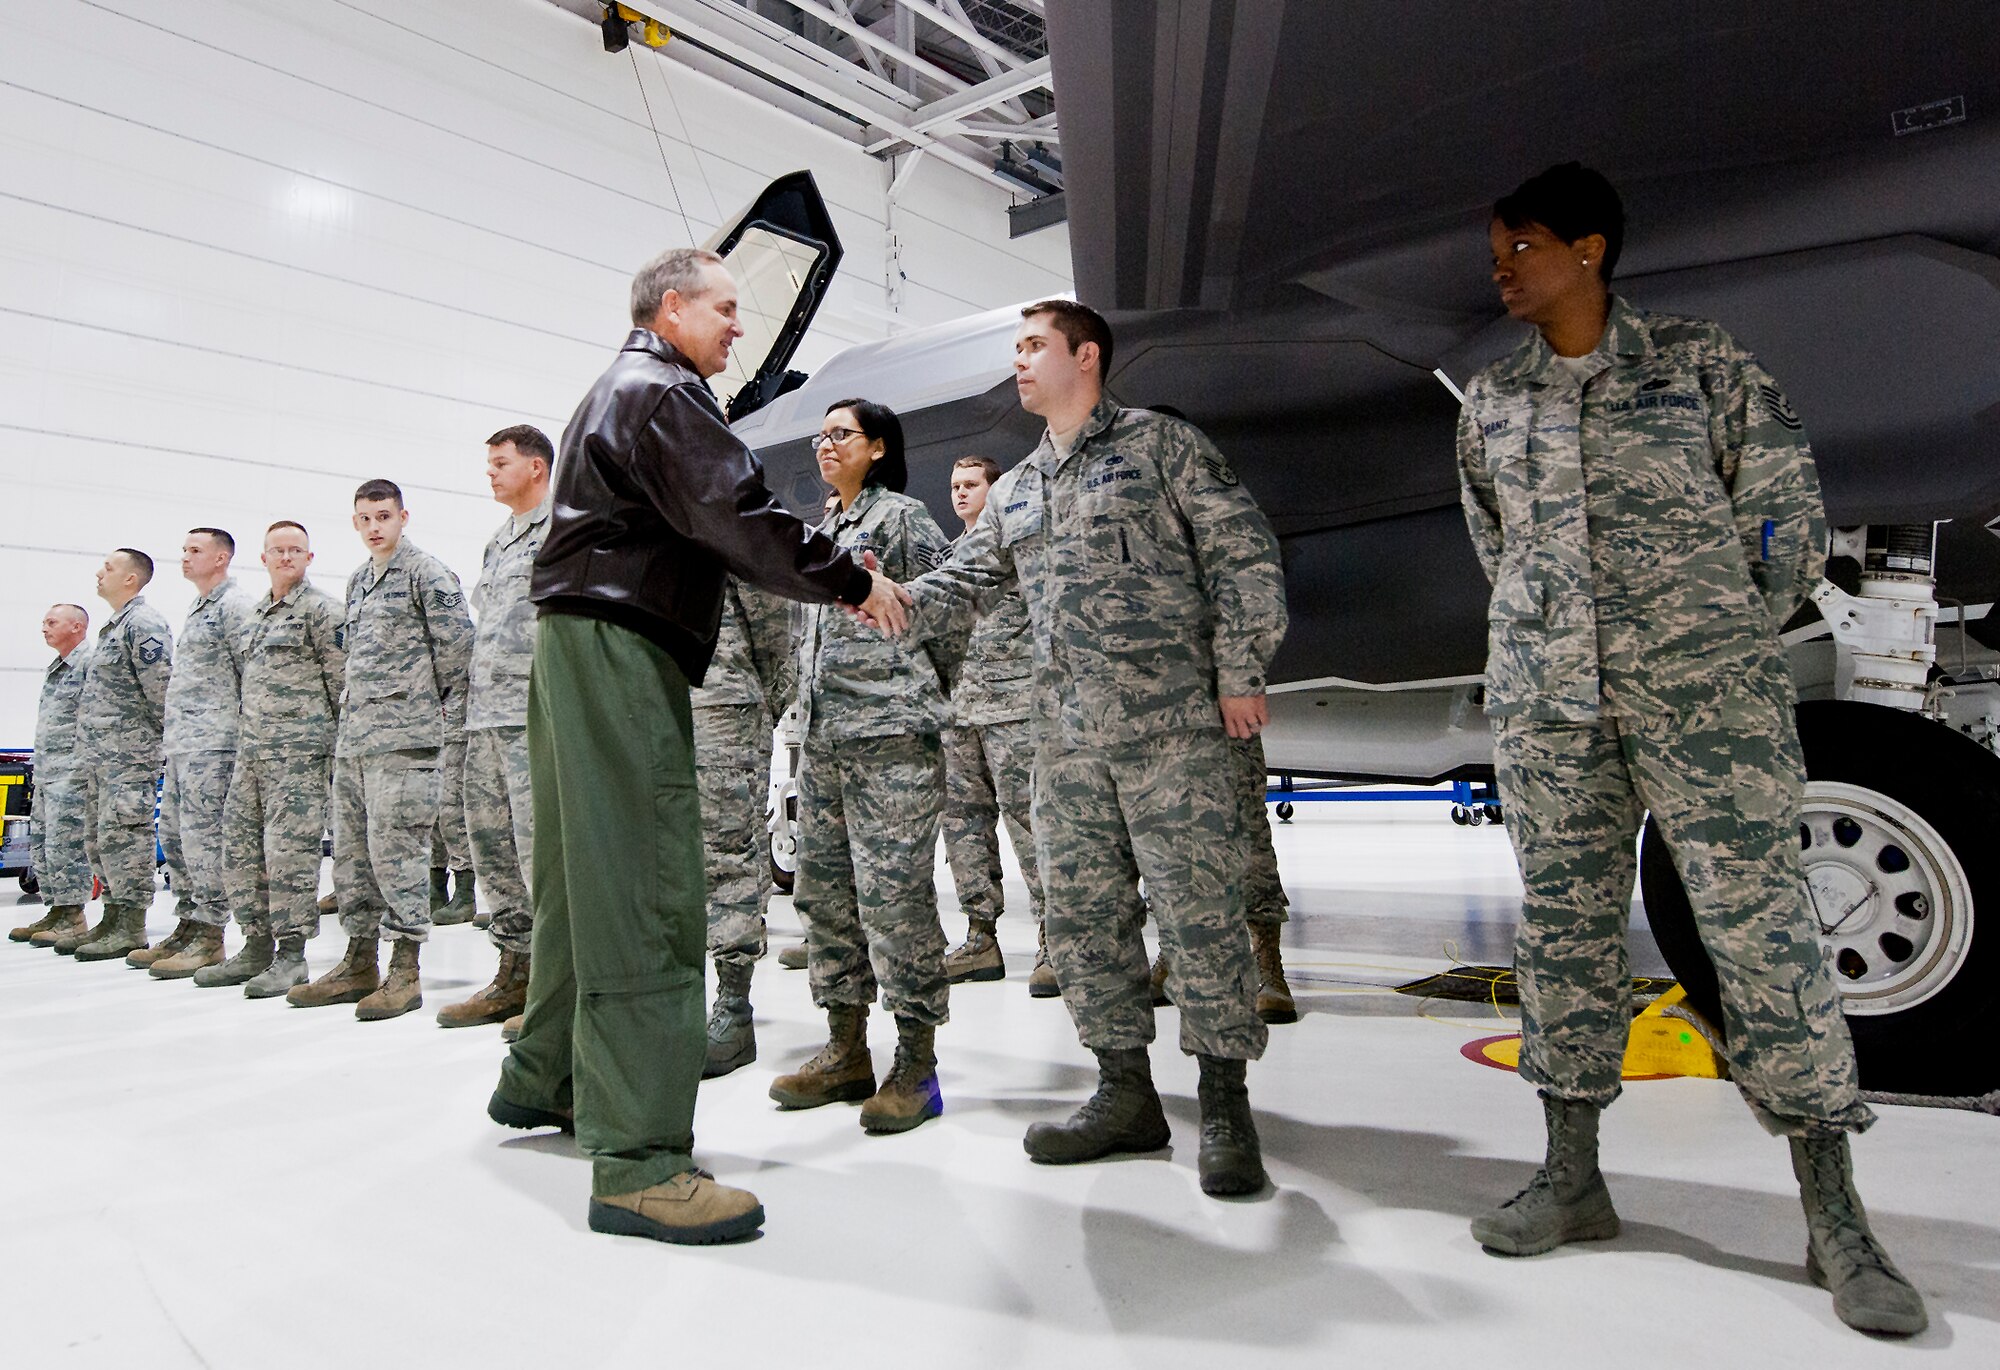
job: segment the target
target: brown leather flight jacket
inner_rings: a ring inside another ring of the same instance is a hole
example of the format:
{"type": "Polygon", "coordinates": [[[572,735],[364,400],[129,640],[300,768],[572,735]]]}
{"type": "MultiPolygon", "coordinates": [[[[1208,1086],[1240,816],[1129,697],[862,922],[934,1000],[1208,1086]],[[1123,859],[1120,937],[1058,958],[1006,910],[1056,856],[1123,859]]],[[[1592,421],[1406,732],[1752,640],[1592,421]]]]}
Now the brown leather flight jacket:
{"type": "Polygon", "coordinates": [[[765,485],[760,461],[730,431],[713,393],[683,355],[648,329],[634,329],[609,369],[596,381],[565,429],[553,479],[553,508],[549,530],[535,563],[529,595],[543,614],[565,613],[607,620],[641,633],[670,653],[692,686],[700,684],[713,653],[727,573],[795,601],[860,604],[872,588],[868,571],[835,544],[783,509],[765,485]]]}

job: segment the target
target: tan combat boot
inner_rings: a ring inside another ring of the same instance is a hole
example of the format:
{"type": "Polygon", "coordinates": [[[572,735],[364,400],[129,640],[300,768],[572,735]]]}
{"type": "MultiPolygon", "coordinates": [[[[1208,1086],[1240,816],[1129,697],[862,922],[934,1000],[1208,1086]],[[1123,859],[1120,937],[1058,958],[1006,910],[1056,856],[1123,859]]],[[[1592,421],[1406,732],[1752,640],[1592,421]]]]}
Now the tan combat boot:
{"type": "Polygon", "coordinates": [[[947,981],[951,983],[995,981],[1005,979],[1004,961],[995,936],[996,923],[991,919],[971,918],[965,942],[948,952],[944,964],[947,981]]]}
{"type": "Polygon", "coordinates": [[[357,1002],[356,1018],[363,1021],[378,1021],[396,1017],[422,1007],[422,998],[419,968],[420,942],[400,937],[394,941],[389,969],[379,989],[357,1002]]]}
{"type": "Polygon", "coordinates": [[[777,957],[778,962],[784,969],[806,969],[808,965],[808,946],[804,940],[794,945],[781,949],[777,957]]]}
{"type": "Polygon", "coordinates": [[[1254,1008],[1258,1016],[1265,1024],[1285,1024],[1298,1022],[1299,1014],[1284,973],[1281,955],[1279,924],[1258,922],[1250,924],[1251,938],[1259,972],[1259,987],[1254,1008]]]}
{"type": "Polygon", "coordinates": [[[511,1043],[519,1038],[524,1020],[524,1012],[514,1014],[505,1020],[501,1026],[501,1036],[503,1043],[511,1043]]]}
{"type": "Polygon", "coordinates": [[[379,943],[376,937],[352,937],[343,958],[335,967],[317,979],[290,989],[285,996],[291,1005],[299,1007],[315,1007],[357,1002],[375,991],[380,986],[379,943]]]}
{"type": "Polygon", "coordinates": [[[861,1105],[860,1120],[864,1131],[876,1135],[906,1132],[942,1114],[942,1100],[935,1068],[934,1035],[936,1026],[901,1017],[897,1019],[898,1045],[891,1071],[876,1092],[861,1105]]]}
{"type": "Polygon", "coordinates": [[[82,906],[59,905],[50,907],[41,918],[30,924],[12,929],[8,934],[10,940],[20,943],[29,943],[39,934],[49,934],[49,941],[83,924],[82,906]]]}
{"type": "Polygon", "coordinates": [[[47,925],[31,933],[28,941],[35,947],[52,947],[63,939],[85,933],[88,927],[84,907],[79,905],[55,907],[42,922],[47,925]]]}
{"type": "Polygon", "coordinates": [[[445,1007],[436,1015],[440,1027],[453,1028],[501,1022],[524,1010],[530,969],[530,956],[502,950],[497,971],[492,982],[465,1000],[445,1007]]]}
{"type": "Polygon", "coordinates": [[[146,948],[145,920],[147,909],[144,905],[106,903],[104,919],[93,938],[76,946],[72,952],[78,962],[124,959],[130,952],[146,948]]]}
{"type": "Polygon", "coordinates": [[[190,938],[198,931],[201,925],[194,919],[180,918],[174,930],[160,944],[130,952],[125,959],[127,964],[135,968],[148,968],[156,962],[174,956],[186,947],[190,938]]]}
{"type": "Polygon", "coordinates": [[[1171,971],[1171,959],[1163,944],[1152,965],[1150,973],[1151,1003],[1156,1007],[1171,1005],[1172,1000],[1168,991],[1168,982],[1171,971]]]}
{"type": "Polygon", "coordinates": [[[768,1095],[784,1109],[800,1109],[816,1107],[835,1102],[866,1100],[876,1091],[866,1033],[868,1005],[828,1005],[829,1039],[826,1045],[797,1072],[779,1077],[771,1084],[768,1095]]]}
{"type": "Polygon", "coordinates": [[[587,1218],[591,1230],[604,1234],[637,1236],[677,1244],[711,1244],[747,1237],[762,1227],[765,1212],[754,1194],[717,1183],[707,1172],[694,1168],[648,1188],[623,1194],[591,1198],[587,1218]]]}
{"type": "Polygon", "coordinates": [[[150,976],[164,980],[188,978],[205,968],[222,965],[224,958],[224,928],[198,923],[181,949],[171,956],[154,961],[149,968],[150,976]]]}
{"type": "MultiPolygon", "coordinates": [[[[108,900],[101,908],[98,923],[76,926],[70,931],[51,938],[48,942],[59,955],[71,956],[82,945],[109,934],[115,927],[116,906],[108,900]]],[[[30,940],[38,943],[46,934],[40,934],[30,940]]]]}
{"type": "Polygon", "coordinates": [[[1028,992],[1031,997],[1040,998],[1060,997],[1061,991],[1059,982],[1049,957],[1045,922],[1038,925],[1038,946],[1036,960],[1028,981],[1028,992]]]}

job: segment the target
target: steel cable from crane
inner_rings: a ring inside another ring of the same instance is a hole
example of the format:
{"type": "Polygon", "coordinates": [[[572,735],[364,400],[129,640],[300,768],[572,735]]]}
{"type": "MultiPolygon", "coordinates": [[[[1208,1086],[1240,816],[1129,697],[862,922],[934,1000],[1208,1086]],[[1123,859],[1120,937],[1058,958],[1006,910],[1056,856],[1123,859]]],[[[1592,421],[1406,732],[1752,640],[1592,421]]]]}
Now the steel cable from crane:
{"type": "Polygon", "coordinates": [[[697,240],[692,230],[691,221],[685,210],[669,160],[664,149],[664,143],[651,109],[650,102],[634,52],[628,47],[627,52],[631,62],[649,125],[652,130],[663,166],[668,178],[676,209],[681,214],[690,246],[694,245],[697,240]]]}

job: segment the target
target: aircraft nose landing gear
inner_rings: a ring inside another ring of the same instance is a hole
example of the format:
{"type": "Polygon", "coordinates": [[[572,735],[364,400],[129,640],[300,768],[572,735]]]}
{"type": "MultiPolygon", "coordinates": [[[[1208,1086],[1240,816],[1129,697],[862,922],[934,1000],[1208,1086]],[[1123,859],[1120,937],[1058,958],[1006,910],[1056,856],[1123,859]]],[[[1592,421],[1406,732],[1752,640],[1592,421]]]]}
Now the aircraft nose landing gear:
{"type": "MultiPolygon", "coordinates": [[[[1888,1093],[1974,1098],[2000,1089],[2000,1060],[1989,1048],[1994,975],[2000,971],[2000,855],[1990,837],[2000,818],[2000,758],[1974,741],[1919,714],[1867,703],[1818,701],[1799,706],[1797,717],[1809,775],[1800,819],[1801,864],[1853,1038],[1863,1088],[1888,1093]]],[[[1641,879],[1647,916],[1662,953],[1687,992],[1690,1004],[1723,1031],[1715,973],[1695,931],[1691,910],[1670,853],[1649,819],[1642,844],[1641,879]]]]}

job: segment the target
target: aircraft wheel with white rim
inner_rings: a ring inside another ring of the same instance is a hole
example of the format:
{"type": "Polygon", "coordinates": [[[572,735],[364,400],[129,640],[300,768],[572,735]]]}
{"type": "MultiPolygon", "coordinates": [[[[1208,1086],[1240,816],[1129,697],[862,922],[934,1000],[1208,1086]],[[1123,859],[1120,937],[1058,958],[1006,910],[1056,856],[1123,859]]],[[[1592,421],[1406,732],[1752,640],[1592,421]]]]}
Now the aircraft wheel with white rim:
{"type": "MultiPolygon", "coordinates": [[[[1913,713],[1863,703],[1818,701],[1799,706],[1797,715],[1808,775],[1800,828],[1802,866],[1854,1041],[1863,1088],[1875,1091],[1960,1097],[1982,1095],[2000,1087],[2000,1055],[1991,1046],[1995,974],[2000,971],[2000,848],[1992,836],[2000,824],[2000,757],[1947,727],[1913,713]]],[[[1723,1029],[1714,969],[1695,932],[1692,914],[1669,852],[1649,818],[1642,843],[1641,878],[1647,916],[1663,955],[1686,990],[1691,1005],[1723,1029]]]]}

